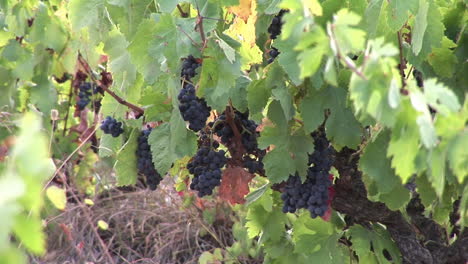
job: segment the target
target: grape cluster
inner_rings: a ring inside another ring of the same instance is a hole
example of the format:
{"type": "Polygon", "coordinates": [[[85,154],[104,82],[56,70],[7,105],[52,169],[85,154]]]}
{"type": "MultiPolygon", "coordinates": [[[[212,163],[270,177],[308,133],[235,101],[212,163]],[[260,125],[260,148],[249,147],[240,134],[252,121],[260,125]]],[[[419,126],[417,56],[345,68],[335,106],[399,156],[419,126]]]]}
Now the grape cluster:
{"type": "Polygon", "coordinates": [[[254,174],[255,173],[262,173],[264,170],[264,165],[262,161],[262,157],[257,160],[247,155],[243,157],[243,165],[249,172],[250,173],[254,174]]]}
{"type": "Polygon", "coordinates": [[[413,75],[416,80],[417,84],[418,87],[422,88],[424,85],[423,81],[423,77],[422,72],[416,69],[413,70],[413,75]]]}
{"type": "MultiPolygon", "coordinates": [[[[268,33],[270,33],[270,38],[272,39],[276,39],[279,34],[280,36],[283,22],[282,20],[282,16],[288,11],[283,9],[274,17],[268,29],[268,33]]],[[[277,48],[273,47],[272,48],[272,49],[268,51],[268,53],[270,57],[267,61],[268,64],[272,63],[274,60],[280,53],[277,48]]]]}
{"type": "Polygon", "coordinates": [[[333,162],[333,149],[324,136],[318,136],[316,133],[314,138],[315,150],[309,157],[309,167],[307,171],[307,176],[305,182],[302,182],[298,174],[289,177],[286,183],[286,186],[281,196],[283,203],[283,211],[284,213],[288,212],[293,213],[297,210],[303,208],[309,210],[311,217],[313,218],[324,215],[328,208],[328,202],[329,196],[328,194],[329,188],[332,184],[329,174],[329,171],[333,162]]]}
{"type": "Polygon", "coordinates": [[[283,9],[273,18],[271,23],[269,27],[268,28],[268,33],[270,33],[270,38],[272,39],[276,39],[278,35],[282,34],[281,33],[282,23],[283,25],[282,16],[288,11],[283,9]]]}
{"type": "Polygon", "coordinates": [[[200,65],[194,57],[191,55],[183,61],[182,66],[181,75],[183,79],[183,87],[179,93],[178,97],[179,105],[179,109],[181,113],[182,117],[185,121],[189,122],[189,129],[197,132],[201,130],[205,125],[206,121],[210,114],[211,108],[207,104],[205,100],[196,96],[196,93],[194,85],[188,82],[196,75],[196,68],[200,67],[200,65]]]}
{"type": "Polygon", "coordinates": [[[79,99],[77,105],[79,110],[83,110],[88,104],[91,100],[90,98],[92,94],[92,87],[91,83],[87,82],[83,82],[79,87],[79,93],[78,95],[79,99]]]}
{"type": "MultiPolygon", "coordinates": [[[[256,133],[257,125],[253,120],[248,120],[248,113],[241,113],[235,110],[234,123],[236,126],[242,137],[242,143],[247,153],[251,153],[258,149],[258,145],[257,141],[258,133],[257,131],[256,133]]],[[[226,115],[224,111],[217,119],[215,122],[210,122],[208,126],[212,127],[213,131],[217,136],[221,138],[221,142],[226,145],[231,144],[234,136],[234,133],[231,127],[226,120],[226,115]]]]}
{"type": "Polygon", "coordinates": [[[270,57],[267,61],[268,64],[272,63],[274,60],[280,53],[275,47],[272,47],[272,48],[268,53],[270,57]]]}
{"type": "Polygon", "coordinates": [[[222,173],[221,169],[226,163],[227,159],[226,159],[224,150],[215,151],[217,150],[208,146],[201,146],[197,152],[190,163],[188,163],[187,167],[189,171],[194,177],[190,185],[190,189],[198,191],[198,196],[201,197],[212,194],[215,187],[220,185],[222,173]]]}
{"type": "Polygon", "coordinates": [[[182,64],[181,77],[187,79],[185,80],[189,80],[194,77],[195,77],[196,73],[196,69],[201,66],[201,64],[197,62],[197,60],[191,55],[189,55],[183,62],[182,64]]]}
{"type": "Polygon", "coordinates": [[[105,120],[102,123],[100,127],[102,131],[106,134],[111,134],[113,138],[114,137],[117,137],[124,132],[124,131],[122,127],[122,122],[117,122],[117,120],[109,116],[107,116],[105,120]]]}
{"type": "Polygon", "coordinates": [[[148,137],[151,132],[151,128],[143,130],[138,138],[138,144],[136,153],[137,155],[137,164],[138,170],[140,174],[145,176],[147,184],[151,190],[155,190],[159,184],[162,179],[161,175],[157,171],[152,161],[152,155],[149,143],[148,142],[148,137]]]}
{"type": "Polygon", "coordinates": [[[178,96],[179,104],[179,109],[184,120],[189,122],[189,129],[194,131],[198,131],[202,129],[205,125],[206,121],[210,114],[211,108],[207,105],[205,100],[196,97],[195,93],[195,89],[192,84],[186,83],[180,92],[178,96]]]}

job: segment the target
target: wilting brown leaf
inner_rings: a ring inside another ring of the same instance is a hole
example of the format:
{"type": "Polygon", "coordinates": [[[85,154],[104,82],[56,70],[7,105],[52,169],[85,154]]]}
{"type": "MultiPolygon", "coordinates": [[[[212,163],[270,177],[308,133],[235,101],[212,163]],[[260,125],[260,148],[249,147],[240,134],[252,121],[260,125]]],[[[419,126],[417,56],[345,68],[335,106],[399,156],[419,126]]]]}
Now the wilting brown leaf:
{"type": "Polygon", "coordinates": [[[231,167],[224,170],[221,185],[219,189],[219,194],[220,198],[233,204],[241,204],[245,203],[244,196],[249,193],[249,182],[253,179],[253,175],[249,173],[241,167],[231,167]]]}

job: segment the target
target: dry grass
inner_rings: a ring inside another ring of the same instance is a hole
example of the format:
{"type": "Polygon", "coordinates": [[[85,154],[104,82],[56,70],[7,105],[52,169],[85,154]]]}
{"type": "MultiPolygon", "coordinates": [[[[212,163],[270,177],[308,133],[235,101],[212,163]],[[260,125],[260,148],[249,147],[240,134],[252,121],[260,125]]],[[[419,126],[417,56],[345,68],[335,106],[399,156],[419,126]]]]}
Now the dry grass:
{"type": "Polygon", "coordinates": [[[198,263],[198,257],[205,251],[211,251],[215,248],[228,246],[232,243],[231,230],[231,223],[228,216],[220,218],[212,225],[208,225],[203,220],[201,211],[193,205],[189,208],[181,209],[182,200],[173,189],[170,184],[165,183],[156,191],[140,190],[125,193],[117,190],[110,191],[107,197],[96,199],[93,206],[88,206],[88,209],[70,203],[67,210],[54,218],[48,219],[46,231],[48,236],[48,254],[41,258],[31,257],[31,263],[112,263],[106,255],[100,239],[104,242],[115,263],[137,263],[141,264],[152,263],[198,263]],[[100,219],[110,224],[107,231],[99,230],[99,239],[92,230],[100,219]],[[92,226],[86,216],[87,213],[93,221],[92,226]]]}

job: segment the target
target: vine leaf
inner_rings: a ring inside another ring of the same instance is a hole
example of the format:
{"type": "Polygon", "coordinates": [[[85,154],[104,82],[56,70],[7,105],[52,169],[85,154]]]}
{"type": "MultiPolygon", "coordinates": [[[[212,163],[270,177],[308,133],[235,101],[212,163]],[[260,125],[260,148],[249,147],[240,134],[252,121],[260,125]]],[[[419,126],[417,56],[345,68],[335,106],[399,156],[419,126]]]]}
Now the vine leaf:
{"type": "Polygon", "coordinates": [[[114,166],[116,171],[117,181],[117,185],[120,186],[132,185],[136,183],[137,177],[137,159],[136,155],[137,147],[137,138],[139,134],[139,130],[133,129],[127,142],[123,147],[117,154],[117,160],[114,166]]]}
{"type": "Polygon", "coordinates": [[[363,227],[359,225],[354,225],[348,230],[347,235],[352,241],[353,248],[358,256],[360,261],[369,260],[375,260],[368,263],[389,263],[384,254],[385,249],[390,255],[395,262],[393,263],[400,263],[400,254],[398,249],[393,242],[390,237],[386,230],[381,227],[377,225],[373,225],[373,230],[368,230],[363,227]],[[375,250],[371,251],[371,247],[375,250]]]}
{"type": "Polygon", "coordinates": [[[220,198],[233,204],[241,204],[245,203],[244,196],[249,193],[249,183],[253,178],[254,176],[241,167],[230,167],[225,169],[223,173],[221,185],[219,188],[219,194],[220,198]]]}
{"type": "Polygon", "coordinates": [[[249,0],[239,0],[239,5],[235,6],[229,8],[229,11],[233,13],[238,17],[241,18],[246,24],[248,21],[248,20],[252,13],[252,11],[255,11],[255,1],[249,0]]]}
{"type": "Polygon", "coordinates": [[[170,123],[165,123],[153,129],[148,139],[148,143],[150,144],[153,157],[153,162],[157,170],[161,175],[165,175],[175,161],[184,156],[190,156],[194,154],[196,150],[196,140],[195,135],[187,130],[184,122],[181,117],[178,109],[174,109],[172,113],[170,123]]]}
{"type": "Polygon", "coordinates": [[[379,192],[383,194],[391,191],[399,182],[394,170],[391,166],[391,161],[387,157],[387,149],[390,138],[390,133],[387,131],[383,131],[371,142],[365,147],[364,152],[359,161],[359,167],[364,175],[363,179],[367,186],[369,186],[371,182],[375,183],[379,192]]]}
{"type": "Polygon", "coordinates": [[[388,14],[387,18],[387,22],[391,30],[394,32],[398,31],[405,23],[407,20],[410,12],[415,13],[418,8],[418,1],[396,0],[392,0],[387,7],[388,14]]]}

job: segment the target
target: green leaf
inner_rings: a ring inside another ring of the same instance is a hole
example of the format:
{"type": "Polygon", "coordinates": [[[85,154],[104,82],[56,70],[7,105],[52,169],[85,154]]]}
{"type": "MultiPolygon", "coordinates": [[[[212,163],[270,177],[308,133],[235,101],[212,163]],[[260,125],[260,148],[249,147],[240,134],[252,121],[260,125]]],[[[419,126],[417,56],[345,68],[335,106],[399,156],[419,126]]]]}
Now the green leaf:
{"type": "MultiPolygon", "coordinates": [[[[422,63],[428,56],[432,52],[433,48],[437,48],[441,46],[441,42],[444,35],[445,26],[442,21],[442,17],[439,10],[438,4],[433,1],[428,1],[429,7],[427,13],[427,25],[422,42],[422,45],[419,53],[417,56],[413,53],[409,54],[408,59],[410,63],[417,67],[419,67],[422,63]]],[[[407,4],[415,3],[415,0],[410,1],[400,0],[409,3],[407,4]]]]}
{"type": "Polygon", "coordinates": [[[114,166],[116,172],[117,182],[117,186],[125,186],[135,184],[137,180],[138,175],[137,174],[137,159],[136,155],[137,147],[137,139],[140,133],[140,129],[133,129],[130,134],[129,138],[123,147],[118,151],[115,165],[114,166]]]}
{"type": "Polygon", "coordinates": [[[27,258],[23,252],[17,248],[13,246],[8,246],[10,247],[2,247],[2,250],[0,250],[0,263],[12,263],[19,264],[28,263],[27,258]]]}
{"type": "Polygon", "coordinates": [[[428,104],[442,114],[447,115],[451,112],[455,112],[460,110],[461,106],[457,97],[454,92],[442,84],[441,83],[437,83],[435,79],[429,79],[424,82],[424,94],[428,104]]]}
{"type": "Polygon", "coordinates": [[[66,193],[65,195],[65,190],[53,185],[49,187],[48,187],[46,191],[46,194],[48,198],[52,203],[55,207],[61,210],[64,210],[66,206],[67,200],[66,193]]]}
{"type": "Polygon", "coordinates": [[[346,101],[346,92],[343,88],[327,86],[326,88],[318,91],[309,88],[309,93],[300,104],[299,108],[304,122],[304,126],[307,132],[309,133],[317,129],[324,119],[324,114],[327,109],[331,112],[326,123],[327,137],[339,146],[347,146],[351,148],[357,147],[361,140],[361,128],[359,123],[354,116],[354,115],[344,102],[346,101]]]}
{"type": "Polygon", "coordinates": [[[294,175],[295,171],[294,161],[292,159],[288,151],[281,149],[276,149],[275,149],[267,153],[263,160],[265,170],[269,180],[273,183],[278,183],[287,180],[290,174],[294,175]]]}
{"type": "Polygon", "coordinates": [[[255,80],[250,83],[247,88],[247,98],[249,110],[250,114],[253,115],[262,111],[266,105],[271,94],[271,87],[267,86],[265,78],[260,80],[255,80]]]}
{"type": "Polygon", "coordinates": [[[154,83],[161,72],[160,68],[154,66],[159,64],[158,59],[148,54],[151,42],[147,40],[149,36],[156,34],[156,24],[154,20],[147,19],[149,20],[143,20],[141,24],[139,24],[138,29],[131,43],[128,48],[128,53],[129,51],[131,61],[136,67],[139,73],[142,74],[145,80],[149,84],[154,83]]]}
{"type": "Polygon", "coordinates": [[[468,152],[466,148],[468,145],[468,131],[464,131],[454,138],[450,143],[448,153],[448,160],[450,167],[454,173],[457,177],[459,184],[463,183],[468,176],[468,152]]]}
{"type": "Polygon", "coordinates": [[[388,130],[380,132],[375,139],[364,148],[364,152],[359,161],[359,168],[364,173],[365,177],[373,181],[381,194],[387,193],[393,190],[397,184],[400,184],[394,170],[391,166],[391,161],[387,157],[387,149],[390,138],[390,134],[388,130]]]}
{"type": "Polygon", "coordinates": [[[387,7],[388,17],[387,21],[390,28],[393,32],[398,31],[404,25],[408,18],[410,12],[415,13],[418,8],[418,0],[392,0],[387,7]]]}
{"type": "Polygon", "coordinates": [[[384,0],[371,0],[367,7],[367,8],[364,15],[365,22],[367,30],[367,34],[369,35],[369,38],[374,38],[376,35],[380,17],[383,16],[383,6],[384,0]]]}
{"type": "Polygon", "coordinates": [[[233,63],[227,58],[222,48],[215,42],[213,41],[208,44],[208,48],[205,49],[204,56],[207,56],[204,58],[200,78],[200,86],[199,95],[204,97],[209,105],[220,111],[224,109],[228,101],[230,93],[229,91],[235,87],[236,81],[241,74],[239,58],[233,63]]]}
{"type": "Polygon", "coordinates": [[[365,257],[367,258],[371,255],[375,255],[379,263],[401,263],[400,253],[398,249],[390,237],[388,233],[384,228],[379,225],[373,225],[373,230],[368,230],[363,227],[359,225],[354,225],[347,231],[347,235],[353,243],[352,247],[356,252],[360,260],[365,257]],[[385,249],[390,255],[392,259],[392,262],[388,261],[383,253],[385,249]],[[373,247],[374,251],[370,251],[371,247],[373,247]]]}
{"type": "Polygon", "coordinates": [[[42,224],[40,219],[33,216],[29,217],[25,215],[21,214],[15,217],[15,222],[13,228],[15,235],[24,245],[28,250],[35,254],[40,255],[44,254],[46,250],[45,243],[45,237],[42,231],[42,224]]]}
{"type": "Polygon", "coordinates": [[[255,203],[250,206],[246,216],[247,222],[245,225],[248,231],[249,238],[253,238],[257,236],[262,232],[262,239],[267,240],[275,241],[279,241],[283,235],[285,226],[286,219],[286,215],[284,214],[277,207],[269,212],[265,210],[261,203],[261,199],[272,199],[266,196],[270,195],[265,195],[260,199],[255,202],[255,203]]]}
{"type": "Polygon", "coordinates": [[[416,182],[417,190],[420,195],[421,199],[422,202],[425,207],[430,207],[435,200],[437,199],[437,195],[435,191],[432,187],[432,186],[427,177],[426,174],[422,174],[416,178],[416,182]]]}
{"type": "Polygon", "coordinates": [[[123,142],[122,137],[113,137],[109,134],[103,134],[100,140],[99,149],[99,156],[101,157],[105,157],[114,156],[120,148],[121,147],[123,142]]]}
{"type": "Polygon", "coordinates": [[[101,11],[104,6],[104,0],[71,0],[68,4],[69,15],[73,30],[78,32],[82,28],[87,26],[99,24],[99,16],[101,11]]]}
{"type": "Polygon", "coordinates": [[[109,56],[109,70],[112,74],[113,81],[112,84],[113,91],[118,91],[124,95],[127,95],[126,100],[131,102],[131,101],[140,99],[134,97],[140,94],[133,89],[132,89],[132,93],[129,93],[130,88],[135,88],[134,84],[137,78],[136,73],[137,70],[134,64],[131,63],[130,55],[127,49],[129,43],[118,28],[114,28],[110,33],[104,45],[104,50],[109,56]]]}
{"type": "Polygon", "coordinates": [[[432,52],[428,58],[428,62],[433,68],[436,74],[440,76],[449,78],[453,76],[456,70],[456,65],[458,65],[458,60],[456,56],[453,51],[453,50],[457,45],[448,38],[444,36],[442,40],[442,46],[433,48],[432,52]]]}
{"type": "Polygon", "coordinates": [[[251,192],[245,197],[246,201],[246,203],[245,203],[247,206],[261,198],[262,196],[267,190],[270,186],[270,184],[268,183],[266,184],[265,184],[259,188],[251,192]]]}
{"type": "Polygon", "coordinates": [[[184,122],[181,117],[178,109],[172,112],[171,120],[170,123],[165,123],[153,129],[148,139],[148,143],[150,144],[153,157],[153,162],[157,170],[161,175],[165,175],[172,165],[176,160],[185,156],[190,156],[194,154],[196,150],[196,139],[193,133],[187,130],[184,122]]]}
{"type": "Polygon", "coordinates": [[[418,12],[415,18],[414,26],[412,30],[412,50],[415,55],[418,55],[421,50],[423,42],[423,40],[427,25],[427,16],[429,5],[428,1],[423,0],[419,0],[419,7],[418,12]]]}
{"type": "Polygon", "coordinates": [[[405,111],[401,112],[398,117],[398,121],[393,128],[391,138],[387,152],[387,156],[393,156],[392,161],[392,166],[395,170],[397,175],[402,179],[402,183],[406,183],[411,176],[416,172],[415,160],[419,150],[419,133],[415,123],[415,115],[414,110],[409,107],[406,100],[404,106],[405,111]]]}
{"type": "Polygon", "coordinates": [[[410,196],[410,192],[405,187],[400,184],[397,184],[390,192],[382,194],[379,195],[378,200],[383,202],[387,205],[390,210],[397,210],[401,208],[406,205],[409,201],[411,197],[410,196]]]}
{"type": "Polygon", "coordinates": [[[428,164],[430,169],[429,172],[428,177],[437,195],[441,197],[444,191],[445,184],[446,178],[445,180],[446,174],[445,176],[446,166],[446,154],[444,149],[440,145],[434,149],[429,153],[428,160],[428,164]]]}

